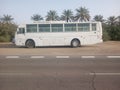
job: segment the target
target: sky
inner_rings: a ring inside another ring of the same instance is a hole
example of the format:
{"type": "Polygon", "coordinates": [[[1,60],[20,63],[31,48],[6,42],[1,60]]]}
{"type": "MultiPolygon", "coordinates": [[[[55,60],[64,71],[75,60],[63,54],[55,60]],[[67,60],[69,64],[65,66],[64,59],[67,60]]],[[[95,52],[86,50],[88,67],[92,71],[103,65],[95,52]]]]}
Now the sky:
{"type": "Polygon", "coordinates": [[[95,15],[99,15],[99,14],[104,16],[105,19],[109,17],[110,16],[119,16],[120,14],[120,0],[0,0],[0,17],[2,17],[2,16],[7,14],[10,15],[14,18],[14,22],[18,24],[24,23],[28,23],[32,22],[31,17],[34,14],[39,14],[43,17],[45,18],[45,15],[46,17],[48,11],[51,10],[56,10],[59,16],[62,14],[63,10],[71,9],[74,13],[75,16],[76,12],[76,9],[81,7],[85,7],[89,10],[91,18],[92,19],[95,15]]]}

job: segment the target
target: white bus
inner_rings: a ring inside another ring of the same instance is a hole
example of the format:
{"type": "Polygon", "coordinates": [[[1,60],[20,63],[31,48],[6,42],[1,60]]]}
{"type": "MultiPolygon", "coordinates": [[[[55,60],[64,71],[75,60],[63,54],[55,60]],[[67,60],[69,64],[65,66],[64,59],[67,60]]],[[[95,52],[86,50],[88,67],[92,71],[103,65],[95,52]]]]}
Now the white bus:
{"type": "Polygon", "coordinates": [[[88,45],[92,44],[101,43],[103,41],[102,38],[102,26],[100,22],[62,22],[59,21],[55,22],[43,22],[28,24],[26,24],[18,26],[17,32],[15,34],[15,44],[18,46],[25,46],[29,48],[33,48],[39,46],[67,46],[78,47],[82,45],[88,45]]]}

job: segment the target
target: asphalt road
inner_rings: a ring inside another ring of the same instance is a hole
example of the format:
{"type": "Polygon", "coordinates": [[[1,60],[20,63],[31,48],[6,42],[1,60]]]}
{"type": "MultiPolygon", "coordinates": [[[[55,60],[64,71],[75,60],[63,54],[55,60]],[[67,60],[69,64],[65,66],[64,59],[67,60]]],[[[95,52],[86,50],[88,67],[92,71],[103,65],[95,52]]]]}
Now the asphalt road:
{"type": "Polygon", "coordinates": [[[105,55],[99,56],[73,56],[75,55],[67,56],[31,56],[31,55],[11,56],[1,55],[0,58],[0,90],[120,90],[120,56],[103,56],[105,55]]]}

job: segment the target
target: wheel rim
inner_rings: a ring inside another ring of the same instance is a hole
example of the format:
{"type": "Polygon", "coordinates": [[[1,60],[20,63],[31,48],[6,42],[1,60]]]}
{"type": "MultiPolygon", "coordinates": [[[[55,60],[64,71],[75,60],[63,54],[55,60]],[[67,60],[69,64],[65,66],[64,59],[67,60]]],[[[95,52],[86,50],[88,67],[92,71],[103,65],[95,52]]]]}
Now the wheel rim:
{"type": "Polygon", "coordinates": [[[73,46],[78,46],[78,42],[76,41],[74,41],[73,44],[73,46]]]}
{"type": "Polygon", "coordinates": [[[74,47],[78,47],[79,45],[79,41],[78,40],[74,40],[72,43],[73,48],[74,47]]]}
{"type": "Polygon", "coordinates": [[[30,40],[28,42],[27,40],[26,46],[29,48],[33,48],[34,46],[34,42],[30,40]]]}

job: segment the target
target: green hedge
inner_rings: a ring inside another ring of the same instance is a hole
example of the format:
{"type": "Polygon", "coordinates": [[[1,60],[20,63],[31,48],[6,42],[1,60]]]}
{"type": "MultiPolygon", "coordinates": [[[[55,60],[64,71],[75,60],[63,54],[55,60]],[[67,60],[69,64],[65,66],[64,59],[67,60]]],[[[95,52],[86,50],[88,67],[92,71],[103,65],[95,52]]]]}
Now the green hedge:
{"type": "Polygon", "coordinates": [[[12,23],[1,23],[0,21],[0,42],[10,42],[14,36],[14,34],[17,28],[17,25],[12,23]]]}

